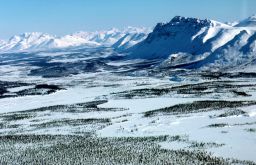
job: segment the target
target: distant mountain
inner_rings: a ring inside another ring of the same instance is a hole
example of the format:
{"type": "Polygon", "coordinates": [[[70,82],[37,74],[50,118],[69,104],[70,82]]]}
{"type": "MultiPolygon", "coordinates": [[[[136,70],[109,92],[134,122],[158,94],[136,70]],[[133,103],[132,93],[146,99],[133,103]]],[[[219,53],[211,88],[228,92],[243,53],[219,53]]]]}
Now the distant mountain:
{"type": "Polygon", "coordinates": [[[247,21],[242,21],[235,26],[234,27],[229,25],[208,19],[204,20],[193,18],[189,18],[177,16],[173,18],[170,22],[165,24],[161,23],[158,24],[145,40],[125,51],[129,53],[128,58],[153,59],[163,59],[164,61],[162,65],[164,67],[176,67],[195,68],[209,66],[220,67],[238,65],[249,61],[256,57],[256,28],[252,26],[253,24],[254,17],[247,18],[247,21]]]}
{"type": "Polygon", "coordinates": [[[103,31],[89,32],[79,32],[72,35],[79,37],[80,37],[88,41],[95,42],[101,45],[110,46],[116,42],[125,34],[123,34],[124,32],[122,31],[114,28],[107,31],[103,31]]]}
{"type": "Polygon", "coordinates": [[[256,27],[256,15],[254,15],[250,17],[244,20],[243,20],[236,25],[234,26],[239,27],[256,27]]]}
{"type": "Polygon", "coordinates": [[[26,33],[19,35],[14,36],[9,39],[9,41],[0,41],[0,52],[9,52],[30,51],[52,50],[54,49],[64,49],[78,47],[91,47],[106,46],[111,47],[113,44],[115,48],[119,48],[128,47],[132,46],[143,39],[147,35],[148,31],[144,28],[137,28],[129,27],[123,30],[113,29],[107,31],[87,32],[79,32],[72,34],[59,37],[43,33],[34,32],[30,33],[26,33]],[[121,43],[120,40],[124,40],[121,43]]]}
{"type": "Polygon", "coordinates": [[[5,52],[27,51],[47,50],[52,49],[64,48],[77,46],[84,45],[91,46],[95,46],[99,44],[97,43],[88,41],[82,38],[72,35],[67,35],[62,37],[58,37],[47,34],[35,32],[31,32],[33,33],[25,33],[20,35],[16,35],[10,38],[7,42],[3,43],[0,47],[0,51],[5,52]]]}
{"type": "Polygon", "coordinates": [[[35,33],[25,33],[20,35],[16,35],[10,38],[9,41],[6,42],[0,45],[0,50],[3,51],[7,51],[12,50],[10,51],[24,50],[29,48],[34,47],[37,45],[39,45],[47,42],[52,39],[54,37],[47,34],[38,33],[34,32],[35,33]]]}

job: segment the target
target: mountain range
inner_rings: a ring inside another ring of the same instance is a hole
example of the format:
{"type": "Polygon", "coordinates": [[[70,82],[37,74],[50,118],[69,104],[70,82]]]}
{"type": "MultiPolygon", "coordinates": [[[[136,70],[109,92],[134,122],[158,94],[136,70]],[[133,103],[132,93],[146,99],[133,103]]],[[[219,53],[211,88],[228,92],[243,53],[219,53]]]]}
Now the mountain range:
{"type": "Polygon", "coordinates": [[[44,51],[58,49],[63,49],[79,47],[93,47],[106,46],[108,47],[113,45],[116,48],[124,49],[129,47],[145,39],[150,30],[146,28],[141,28],[129,27],[122,30],[116,29],[114,28],[110,30],[105,31],[87,32],[83,32],[83,31],[68,35],[62,36],[60,37],[44,33],[37,32],[25,33],[18,35],[12,37],[7,41],[0,40],[0,52],[23,52],[40,51],[44,51]]]}
{"type": "Polygon", "coordinates": [[[193,18],[177,16],[167,23],[158,23],[152,31],[148,28],[141,28],[129,27],[123,30],[113,29],[107,31],[87,32],[79,32],[59,37],[43,33],[34,32],[13,36],[7,41],[0,40],[0,52],[19,52],[42,51],[46,51],[58,49],[62,49],[92,47],[111,47],[119,53],[124,54],[127,59],[142,59],[151,60],[158,59],[162,60],[160,67],[169,68],[200,68],[209,67],[213,68],[238,67],[250,67],[256,63],[256,16],[254,15],[244,20],[233,23],[222,23],[214,20],[193,18]]]}

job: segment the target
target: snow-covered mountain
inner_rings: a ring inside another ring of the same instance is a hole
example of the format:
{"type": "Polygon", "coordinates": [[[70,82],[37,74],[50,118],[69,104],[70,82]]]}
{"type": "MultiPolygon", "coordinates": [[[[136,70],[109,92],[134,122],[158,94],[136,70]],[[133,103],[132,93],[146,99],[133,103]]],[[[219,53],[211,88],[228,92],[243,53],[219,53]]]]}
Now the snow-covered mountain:
{"type": "Polygon", "coordinates": [[[114,28],[110,30],[106,31],[86,32],[79,32],[72,34],[59,37],[43,33],[35,32],[29,33],[25,33],[20,35],[16,35],[10,38],[9,41],[0,41],[0,52],[8,52],[31,51],[47,50],[58,49],[62,49],[78,47],[87,47],[110,46],[114,45],[115,48],[124,47],[128,47],[132,46],[143,39],[148,34],[148,30],[144,28],[137,28],[129,27],[123,30],[119,30],[114,28]],[[121,43],[120,40],[124,40],[121,43]]]}
{"type": "Polygon", "coordinates": [[[213,64],[213,66],[227,66],[240,64],[256,58],[256,27],[253,26],[254,17],[247,18],[247,21],[242,21],[234,27],[226,24],[211,20],[202,20],[194,18],[189,18],[177,16],[173,18],[170,22],[165,24],[161,23],[157,24],[152,33],[149,34],[147,38],[143,41],[127,50],[129,58],[154,59],[165,59],[163,65],[169,67],[184,67],[195,68],[213,64]]]}

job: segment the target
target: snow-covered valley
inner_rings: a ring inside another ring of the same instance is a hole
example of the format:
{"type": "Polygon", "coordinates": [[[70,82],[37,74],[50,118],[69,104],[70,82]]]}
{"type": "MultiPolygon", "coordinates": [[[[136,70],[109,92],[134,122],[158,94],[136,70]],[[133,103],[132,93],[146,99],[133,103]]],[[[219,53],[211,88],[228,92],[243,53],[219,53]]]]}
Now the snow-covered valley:
{"type": "Polygon", "coordinates": [[[59,38],[38,33],[26,34],[12,38],[9,42],[1,42],[0,67],[0,148],[0,162],[6,162],[14,164],[33,164],[34,158],[44,161],[48,164],[53,164],[61,160],[87,164],[212,164],[255,164],[256,142],[256,106],[255,37],[256,29],[253,23],[254,17],[250,18],[232,26],[213,21],[181,17],[176,17],[167,24],[158,24],[150,35],[148,30],[131,28],[125,32],[114,30],[105,33],[89,34],[82,32],[59,38]],[[191,27],[195,29],[188,32],[191,27]]]}

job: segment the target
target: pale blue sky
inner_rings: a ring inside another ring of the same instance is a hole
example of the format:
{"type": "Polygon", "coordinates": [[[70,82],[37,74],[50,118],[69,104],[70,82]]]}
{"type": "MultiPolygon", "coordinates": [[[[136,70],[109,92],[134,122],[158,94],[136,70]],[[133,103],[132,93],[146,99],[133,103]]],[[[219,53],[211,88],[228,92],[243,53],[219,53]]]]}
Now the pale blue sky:
{"type": "Polygon", "coordinates": [[[47,33],[61,35],[78,31],[83,30],[91,31],[103,29],[108,29],[112,27],[122,28],[128,26],[140,26],[153,27],[158,22],[164,22],[168,21],[173,17],[177,15],[213,19],[224,22],[238,20],[249,16],[256,13],[256,0],[0,0],[0,38],[6,39],[15,34],[34,31],[45,32],[47,33]]]}

